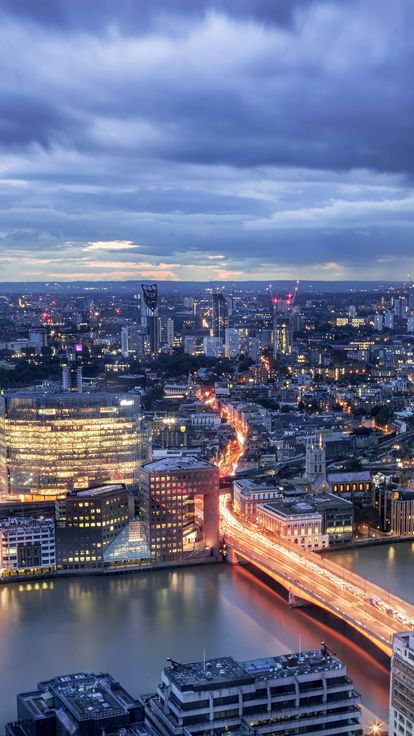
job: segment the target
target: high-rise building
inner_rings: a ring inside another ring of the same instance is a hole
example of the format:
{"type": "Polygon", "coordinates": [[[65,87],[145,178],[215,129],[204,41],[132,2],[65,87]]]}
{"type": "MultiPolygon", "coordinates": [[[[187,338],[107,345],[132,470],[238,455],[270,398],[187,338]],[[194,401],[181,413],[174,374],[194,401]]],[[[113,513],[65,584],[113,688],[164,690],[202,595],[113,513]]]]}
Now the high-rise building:
{"type": "Polygon", "coordinates": [[[209,357],[218,358],[223,356],[224,348],[223,343],[223,339],[220,337],[207,337],[209,336],[203,338],[203,352],[205,356],[209,357]]]}
{"type": "Polygon", "coordinates": [[[48,346],[48,335],[47,330],[43,328],[44,329],[29,329],[29,341],[32,345],[36,346],[37,351],[41,352],[42,347],[48,346]]]}
{"type": "Polygon", "coordinates": [[[139,325],[132,324],[122,327],[121,332],[121,351],[123,356],[127,357],[132,354],[139,356],[145,355],[146,351],[146,331],[139,325]]]}
{"type": "Polygon", "coordinates": [[[9,518],[0,521],[0,579],[16,576],[42,574],[54,571],[56,567],[55,560],[55,528],[54,521],[50,519],[18,518],[9,518]]]}
{"type": "Polygon", "coordinates": [[[163,736],[214,736],[218,734],[275,735],[291,736],[323,733],[329,736],[362,736],[359,711],[360,697],[346,671],[346,666],[323,645],[321,651],[311,651],[239,662],[228,656],[184,664],[174,661],[164,668],[156,695],[148,699],[146,707],[146,720],[163,736]]]}
{"type": "Polygon", "coordinates": [[[390,311],[386,311],[384,315],[384,327],[388,329],[394,329],[394,319],[395,317],[394,312],[390,311]]]}
{"type": "Polygon", "coordinates": [[[72,491],[65,498],[56,500],[56,541],[57,563],[58,568],[69,569],[98,568],[103,566],[103,555],[106,548],[126,525],[133,512],[129,491],[123,484],[113,484],[105,486],[90,488],[83,491],[72,491]]]}
{"type": "Polygon", "coordinates": [[[71,348],[67,348],[61,360],[61,365],[62,387],[63,391],[77,392],[81,393],[83,388],[82,383],[82,344],[76,344],[71,348]]]}
{"type": "Polygon", "coordinates": [[[141,324],[146,328],[148,332],[151,354],[157,354],[160,349],[160,319],[158,315],[158,289],[156,284],[142,284],[141,317],[141,324]]]}
{"type": "Polygon", "coordinates": [[[412,281],[409,286],[408,295],[408,307],[410,310],[414,310],[414,284],[412,281]]]}
{"type": "Polygon", "coordinates": [[[399,296],[401,297],[396,297],[394,300],[394,307],[395,315],[400,317],[404,317],[406,315],[408,308],[409,310],[407,298],[404,296],[399,296]]]}
{"type": "Polygon", "coordinates": [[[272,333],[273,353],[274,357],[281,355],[285,356],[291,354],[293,350],[293,323],[290,302],[274,298],[272,301],[273,317],[273,328],[272,333]]]}
{"type": "Polygon", "coordinates": [[[230,358],[234,358],[238,356],[240,352],[240,333],[238,329],[232,328],[225,328],[225,341],[224,345],[225,349],[225,357],[230,358]]]}
{"type": "Polygon", "coordinates": [[[410,631],[395,634],[393,641],[393,653],[391,661],[390,699],[389,704],[389,725],[388,732],[389,736],[411,736],[414,731],[414,632],[410,631]]]}
{"type": "Polygon", "coordinates": [[[251,359],[255,361],[259,359],[261,345],[260,344],[260,339],[256,337],[249,337],[247,344],[247,354],[251,359]]]}
{"type": "Polygon", "coordinates": [[[210,333],[212,337],[219,337],[224,339],[225,334],[225,330],[228,326],[228,306],[226,297],[220,292],[214,291],[212,297],[212,321],[210,333]]]}
{"type": "Polygon", "coordinates": [[[184,345],[184,352],[188,354],[193,356],[197,354],[197,337],[193,335],[187,335],[189,336],[184,336],[183,347],[184,345]]]}
{"type": "Polygon", "coordinates": [[[148,316],[148,331],[149,339],[150,353],[154,355],[158,354],[160,350],[161,340],[161,322],[160,317],[154,314],[148,316]]]}
{"type": "Polygon", "coordinates": [[[184,309],[188,310],[192,312],[193,312],[194,306],[194,298],[192,297],[184,297],[183,300],[183,305],[184,309]]]}
{"type": "Polygon", "coordinates": [[[85,488],[103,483],[122,482],[131,487],[136,483],[138,467],[148,456],[141,425],[140,400],[138,394],[82,393],[35,391],[9,392],[0,397],[0,489],[3,496],[49,497],[54,498],[74,488],[85,488]]]}
{"type": "Polygon", "coordinates": [[[174,321],[171,317],[161,316],[160,333],[160,339],[161,345],[167,345],[171,347],[174,341],[174,321]]]}
{"type": "Polygon", "coordinates": [[[167,457],[145,464],[139,469],[139,489],[143,514],[152,556],[157,561],[165,561],[183,558],[183,554],[202,548],[217,548],[219,529],[219,471],[217,467],[205,461],[190,457],[167,457]]]}
{"type": "Polygon", "coordinates": [[[374,315],[374,328],[375,330],[380,332],[383,330],[384,324],[384,318],[382,313],[378,313],[374,315]]]}

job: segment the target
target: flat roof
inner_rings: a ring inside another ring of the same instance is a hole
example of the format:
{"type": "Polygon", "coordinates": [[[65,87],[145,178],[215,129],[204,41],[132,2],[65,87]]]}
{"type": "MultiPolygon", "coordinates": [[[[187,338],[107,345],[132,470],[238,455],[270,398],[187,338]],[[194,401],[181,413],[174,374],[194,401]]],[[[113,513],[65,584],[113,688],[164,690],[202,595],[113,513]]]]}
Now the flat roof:
{"type": "Polygon", "coordinates": [[[119,491],[125,491],[126,489],[123,484],[110,484],[82,490],[74,490],[70,492],[69,497],[81,497],[98,496],[119,491]]]}
{"type": "Polygon", "coordinates": [[[231,657],[227,656],[219,658],[182,664],[174,662],[164,670],[168,676],[180,689],[189,690],[197,686],[214,685],[221,683],[224,685],[236,682],[253,682],[253,677],[246,672],[241,664],[231,657]]]}
{"type": "Polygon", "coordinates": [[[335,656],[330,654],[324,644],[321,650],[312,650],[296,654],[289,654],[272,657],[267,657],[238,662],[230,656],[183,664],[174,662],[163,670],[170,680],[181,690],[201,690],[243,684],[251,684],[258,680],[291,677],[313,673],[332,671],[344,671],[345,665],[335,656]]]}
{"type": "Polygon", "coordinates": [[[147,471],[170,471],[199,469],[214,468],[215,466],[208,462],[191,456],[171,457],[165,457],[158,460],[152,461],[141,466],[141,468],[147,471]]]}
{"type": "Polygon", "coordinates": [[[261,509],[280,516],[287,517],[298,516],[296,517],[304,516],[308,517],[311,516],[320,517],[320,510],[315,508],[314,505],[301,498],[301,501],[294,499],[275,501],[261,504],[261,509]]]}
{"type": "Polygon", "coordinates": [[[78,673],[73,675],[61,676],[42,685],[60,699],[67,709],[79,720],[102,718],[125,713],[127,709],[138,702],[131,696],[108,674],[96,674],[78,673]]]}
{"type": "Polygon", "coordinates": [[[352,502],[338,497],[332,494],[325,493],[320,495],[305,494],[292,498],[291,497],[273,501],[262,504],[263,508],[271,512],[275,512],[287,516],[297,516],[315,513],[318,514],[325,510],[332,509],[344,509],[348,510],[352,506],[352,502]]]}
{"type": "Polygon", "coordinates": [[[13,517],[0,520],[0,529],[10,529],[22,527],[24,528],[37,527],[54,527],[54,520],[50,519],[26,518],[13,517]]]}

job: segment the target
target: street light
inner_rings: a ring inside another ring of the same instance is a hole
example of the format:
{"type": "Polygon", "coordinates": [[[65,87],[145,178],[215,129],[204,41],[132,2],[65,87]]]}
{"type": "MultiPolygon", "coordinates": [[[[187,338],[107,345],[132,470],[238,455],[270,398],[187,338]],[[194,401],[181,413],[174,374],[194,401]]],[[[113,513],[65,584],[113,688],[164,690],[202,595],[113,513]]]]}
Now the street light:
{"type": "Polygon", "coordinates": [[[383,732],[383,728],[384,724],[383,723],[378,721],[375,721],[368,725],[368,736],[378,736],[383,732]]]}

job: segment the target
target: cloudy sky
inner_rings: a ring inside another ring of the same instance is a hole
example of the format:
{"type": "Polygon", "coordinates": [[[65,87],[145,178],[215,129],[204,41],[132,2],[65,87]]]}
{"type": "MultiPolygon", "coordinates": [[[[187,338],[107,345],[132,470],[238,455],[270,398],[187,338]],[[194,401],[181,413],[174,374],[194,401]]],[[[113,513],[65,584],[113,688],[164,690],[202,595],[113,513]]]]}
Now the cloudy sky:
{"type": "Polygon", "coordinates": [[[151,279],[188,280],[404,278],[414,271],[414,2],[410,0],[99,0],[0,0],[0,280],[151,279]]]}

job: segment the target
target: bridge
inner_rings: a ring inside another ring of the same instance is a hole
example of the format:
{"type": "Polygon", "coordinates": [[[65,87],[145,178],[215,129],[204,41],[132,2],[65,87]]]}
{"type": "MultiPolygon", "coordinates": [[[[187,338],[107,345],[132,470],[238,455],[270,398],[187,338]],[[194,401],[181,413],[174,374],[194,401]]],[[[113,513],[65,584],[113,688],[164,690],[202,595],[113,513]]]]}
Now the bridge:
{"type": "Polygon", "coordinates": [[[221,530],[226,542],[229,562],[247,561],[276,581],[288,591],[290,602],[296,602],[314,604],[348,623],[354,629],[368,639],[387,655],[391,656],[393,634],[402,630],[414,629],[414,606],[367,580],[345,569],[316,553],[303,549],[291,542],[272,537],[256,526],[234,515],[228,504],[228,497],[222,496],[220,501],[221,519],[221,530]]]}

